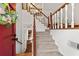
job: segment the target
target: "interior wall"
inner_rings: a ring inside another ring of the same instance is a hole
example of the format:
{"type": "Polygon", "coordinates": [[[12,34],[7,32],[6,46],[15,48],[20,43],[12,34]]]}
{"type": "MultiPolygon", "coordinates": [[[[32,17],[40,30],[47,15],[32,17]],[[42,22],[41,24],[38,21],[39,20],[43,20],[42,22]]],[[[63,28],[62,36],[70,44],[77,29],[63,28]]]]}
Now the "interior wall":
{"type": "Polygon", "coordinates": [[[31,28],[32,30],[32,23],[33,19],[32,15],[29,14],[26,10],[22,10],[22,8],[20,7],[22,7],[21,3],[17,3],[16,6],[16,11],[18,14],[18,18],[16,24],[16,35],[18,36],[16,36],[21,43],[22,41],[22,46],[20,43],[16,42],[16,53],[20,53],[25,52],[25,51],[27,47],[27,46],[26,43],[27,45],[28,33],[27,34],[28,28],[31,28]]]}
{"type": "MultiPolygon", "coordinates": [[[[22,21],[21,23],[22,19],[22,14],[21,3],[17,3],[16,6],[16,11],[18,15],[18,19],[16,21],[16,36],[18,39],[18,41],[22,42],[22,33],[21,35],[22,31],[22,21]]],[[[22,51],[22,45],[16,41],[16,53],[21,53],[22,51]]]]}
{"type": "Polygon", "coordinates": [[[22,47],[22,52],[24,52],[26,50],[27,46],[28,34],[28,32],[27,32],[29,28],[32,30],[33,16],[31,14],[30,16],[30,12],[29,14],[26,10],[22,10],[22,44],[23,42],[22,47]]]}
{"type": "Polygon", "coordinates": [[[70,42],[76,42],[74,43],[79,44],[79,30],[77,29],[69,29],[71,30],[67,29],[69,30],[65,29],[63,30],[51,30],[50,33],[51,34],[53,39],[54,39],[57,46],[58,46],[59,52],[63,54],[65,56],[79,56],[79,49],[76,48],[76,46],[77,45],[73,44],[74,47],[73,48],[70,44],[70,42]],[[75,46],[74,46],[74,45],[75,45],[75,46]]]}
{"type": "MultiPolygon", "coordinates": [[[[47,18],[50,14],[50,12],[53,13],[62,5],[64,4],[62,3],[44,3],[43,6],[43,11],[45,14],[46,16],[47,14],[47,18]]],[[[44,17],[45,19],[45,24],[48,25],[48,19],[44,17]]],[[[51,19],[54,20],[54,18],[51,19]]],[[[54,22],[53,20],[52,23],[54,22]]]]}
{"type": "Polygon", "coordinates": [[[40,22],[40,21],[36,19],[36,32],[40,32],[45,31],[46,27],[45,25],[40,22]]]}
{"type": "MultiPolygon", "coordinates": [[[[50,31],[50,35],[51,34],[53,39],[54,39],[57,46],[58,46],[59,52],[63,54],[65,56],[79,56],[79,50],[77,48],[77,44],[79,44],[79,35],[78,37],[79,33],[79,30],[77,29],[64,29],[60,30],[62,29],[58,29],[56,30],[54,29],[50,31]],[[71,42],[74,42],[72,45],[71,47],[71,42]]],[[[77,10],[79,10],[78,6],[79,8],[79,3],[75,3],[74,12],[74,16],[75,24],[79,24],[79,11],[77,10]]],[[[67,11],[68,15],[68,23],[71,24],[71,20],[72,14],[71,16],[72,12],[71,11],[72,7],[70,3],[68,7],[68,13],[67,11]]],[[[65,19],[64,18],[65,14],[63,12],[63,23],[65,19]]],[[[54,19],[53,16],[52,18],[54,19]]],[[[64,10],[63,9],[63,11],[64,11],[64,10]]]]}
{"type": "Polygon", "coordinates": [[[75,24],[79,24],[79,3],[75,3],[75,8],[74,9],[75,13],[74,14],[75,24]]]}
{"type": "Polygon", "coordinates": [[[56,11],[62,4],[63,6],[63,3],[44,3],[43,6],[43,11],[48,17],[51,11],[52,13],[56,11]]]}

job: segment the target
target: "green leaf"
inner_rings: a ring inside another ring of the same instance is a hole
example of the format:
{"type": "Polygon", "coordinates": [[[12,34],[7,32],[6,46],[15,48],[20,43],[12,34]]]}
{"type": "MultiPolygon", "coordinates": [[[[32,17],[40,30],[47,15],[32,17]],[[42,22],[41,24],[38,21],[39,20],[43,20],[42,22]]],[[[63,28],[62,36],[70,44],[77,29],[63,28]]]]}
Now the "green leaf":
{"type": "Polygon", "coordinates": [[[2,3],[3,8],[6,8],[8,5],[8,3],[2,3]]]}

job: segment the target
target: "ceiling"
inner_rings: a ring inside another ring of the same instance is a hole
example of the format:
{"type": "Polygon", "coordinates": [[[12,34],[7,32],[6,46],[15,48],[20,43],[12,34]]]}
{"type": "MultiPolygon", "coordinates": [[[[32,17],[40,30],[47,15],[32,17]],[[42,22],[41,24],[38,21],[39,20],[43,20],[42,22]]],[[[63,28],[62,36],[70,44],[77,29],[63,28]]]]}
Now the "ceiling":
{"type": "Polygon", "coordinates": [[[49,14],[51,11],[52,13],[58,9],[63,3],[36,3],[34,4],[38,7],[42,7],[43,11],[46,15],[50,15],[49,14]]]}

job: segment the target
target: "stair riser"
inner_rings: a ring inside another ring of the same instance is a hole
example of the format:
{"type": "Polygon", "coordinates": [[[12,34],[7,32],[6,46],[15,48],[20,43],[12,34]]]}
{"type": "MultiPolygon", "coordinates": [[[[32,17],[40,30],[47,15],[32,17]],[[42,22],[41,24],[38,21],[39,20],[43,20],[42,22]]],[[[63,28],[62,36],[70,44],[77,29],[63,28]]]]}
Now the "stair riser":
{"type": "Polygon", "coordinates": [[[35,34],[51,34],[48,32],[43,33],[45,32],[41,33],[43,32],[41,32],[39,32],[35,34]]]}
{"type": "Polygon", "coordinates": [[[39,36],[41,37],[36,37],[36,39],[41,40],[39,39],[45,40],[43,39],[47,40],[50,39],[48,40],[52,40],[52,38],[51,37],[43,36],[39,36]]]}
{"type": "Polygon", "coordinates": [[[57,52],[48,52],[50,53],[46,52],[48,53],[41,52],[41,54],[39,53],[36,54],[39,56],[63,56],[61,53],[57,52]]]}
{"type": "Polygon", "coordinates": [[[36,37],[46,37],[44,36],[48,37],[52,37],[50,35],[44,34],[36,34],[36,37]]]}
{"type": "Polygon", "coordinates": [[[39,38],[53,38],[51,36],[47,35],[39,35],[35,37],[39,38]]]}
{"type": "Polygon", "coordinates": [[[53,41],[52,38],[47,38],[39,37],[41,38],[36,38],[36,40],[42,40],[49,41],[53,41]]]}
{"type": "Polygon", "coordinates": [[[45,44],[44,45],[48,44],[51,45],[55,45],[55,43],[51,42],[46,43],[48,42],[37,42],[37,44],[41,45],[45,44]]]}
{"type": "Polygon", "coordinates": [[[54,40],[50,39],[47,38],[47,39],[42,38],[44,39],[40,38],[36,38],[37,41],[49,41],[56,42],[54,40]]]}
{"type": "Polygon", "coordinates": [[[37,46],[36,46],[39,50],[40,48],[43,49],[47,49],[45,48],[51,49],[49,48],[54,48],[58,49],[58,47],[48,46],[43,46],[45,45],[42,46],[43,45],[37,46]]]}
{"type": "Polygon", "coordinates": [[[48,35],[36,35],[36,37],[47,37],[50,38],[48,37],[52,38],[52,36],[48,35]]]}
{"type": "Polygon", "coordinates": [[[57,49],[57,47],[48,47],[50,48],[46,47],[38,47],[38,49],[42,50],[46,50],[50,49],[48,50],[53,49],[57,49]]]}
{"type": "Polygon", "coordinates": [[[49,31],[46,31],[42,32],[37,32],[38,34],[43,33],[51,33],[49,31]]]}
{"type": "Polygon", "coordinates": [[[43,35],[40,34],[36,35],[36,37],[52,37],[49,35],[43,35]]]}

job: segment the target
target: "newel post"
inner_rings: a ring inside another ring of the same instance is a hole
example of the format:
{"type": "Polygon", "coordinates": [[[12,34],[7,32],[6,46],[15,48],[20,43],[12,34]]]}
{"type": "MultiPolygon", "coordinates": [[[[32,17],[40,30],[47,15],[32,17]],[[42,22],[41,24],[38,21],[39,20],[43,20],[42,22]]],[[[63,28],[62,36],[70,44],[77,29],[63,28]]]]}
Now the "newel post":
{"type": "Polygon", "coordinates": [[[51,25],[50,23],[51,29],[53,28],[52,23],[52,13],[50,13],[50,21],[51,25]]]}
{"type": "Polygon", "coordinates": [[[72,17],[71,28],[74,28],[74,3],[71,4],[72,8],[72,17]]]}
{"type": "Polygon", "coordinates": [[[50,28],[50,17],[48,15],[48,28],[50,28]]]}
{"type": "Polygon", "coordinates": [[[36,56],[36,29],[35,18],[35,14],[32,16],[34,17],[33,22],[33,55],[36,56]]]}

